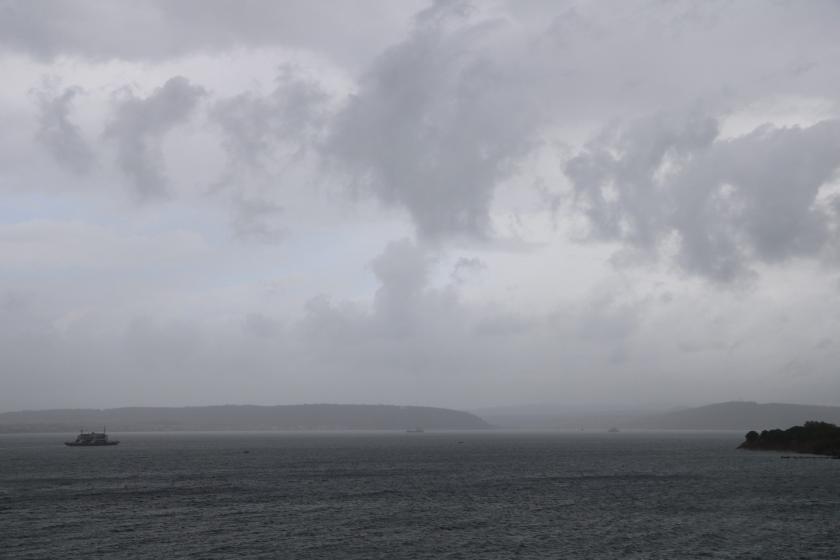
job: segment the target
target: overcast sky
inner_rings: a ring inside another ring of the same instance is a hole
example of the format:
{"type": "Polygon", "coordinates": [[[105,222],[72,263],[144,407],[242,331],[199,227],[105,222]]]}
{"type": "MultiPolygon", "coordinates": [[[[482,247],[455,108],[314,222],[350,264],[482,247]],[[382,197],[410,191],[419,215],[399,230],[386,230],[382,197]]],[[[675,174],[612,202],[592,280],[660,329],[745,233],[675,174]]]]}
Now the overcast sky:
{"type": "Polygon", "coordinates": [[[738,399],[840,405],[840,3],[829,1],[522,1],[440,2],[376,0],[357,2],[177,0],[32,2],[0,0],[0,409],[241,403],[278,404],[317,402],[421,404],[465,408],[533,402],[662,407],[738,399]]]}

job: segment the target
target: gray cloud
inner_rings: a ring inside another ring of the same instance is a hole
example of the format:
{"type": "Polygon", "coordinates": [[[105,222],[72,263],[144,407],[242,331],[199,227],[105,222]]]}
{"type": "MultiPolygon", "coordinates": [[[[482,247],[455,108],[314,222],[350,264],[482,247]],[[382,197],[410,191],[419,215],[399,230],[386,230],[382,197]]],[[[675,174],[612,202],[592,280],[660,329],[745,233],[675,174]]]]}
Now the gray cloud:
{"type": "MultiPolygon", "coordinates": [[[[621,283],[589,291],[576,300],[547,304],[535,313],[498,303],[469,302],[458,287],[440,283],[435,274],[440,262],[439,253],[405,239],[388,244],[369,266],[375,283],[372,297],[332,300],[325,296],[310,301],[301,317],[287,317],[267,299],[255,299],[244,314],[241,305],[215,307],[224,291],[193,296],[197,286],[190,281],[163,306],[134,286],[117,294],[135,304],[127,309],[88,308],[85,313],[63,311],[42,295],[43,280],[26,296],[16,291],[0,298],[0,348],[8,368],[9,391],[0,395],[0,409],[40,406],[99,406],[119,404],[203,404],[215,402],[310,402],[314,400],[421,403],[460,406],[539,400],[596,400],[619,394],[628,399],[651,398],[655,393],[694,401],[753,384],[755,370],[774,371],[791,360],[798,336],[811,347],[838,318],[831,319],[837,294],[825,299],[799,292],[808,305],[790,305],[789,322],[778,322],[779,306],[761,307],[762,298],[733,297],[728,301],[707,285],[706,299],[687,300],[685,292],[666,305],[621,283]],[[686,397],[684,385],[702,381],[704,393],[686,397]],[[733,350],[719,349],[719,341],[747,340],[733,350]],[[752,320],[769,327],[768,333],[756,332],[752,320]],[[193,297],[196,308],[191,311],[180,302],[193,297]],[[686,342],[699,350],[686,358],[686,342]],[[729,372],[742,368],[747,372],[734,378],[729,372]],[[750,309],[759,309],[751,318],[743,316],[750,309]],[[36,390],[47,386],[57,388],[49,392],[36,390]]],[[[837,387],[836,376],[831,375],[835,354],[823,353],[809,362],[816,384],[797,393],[804,398],[818,398],[819,392],[837,387]]],[[[756,390],[764,398],[782,398],[785,388],[769,379],[756,390]]],[[[225,275],[225,264],[217,266],[214,282],[225,275]]]]}
{"type": "Polygon", "coordinates": [[[407,208],[421,236],[431,239],[456,235],[483,236],[490,234],[489,209],[496,186],[511,173],[520,157],[528,153],[538,141],[535,134],[544,118],[540,103],[533,103],[532,95],[540,90],[532,83],[540,76],[531,65],[519,65],[520,50],[500,54],[492,42],[505,39],[505,21],[481,19],[473,22],[469,4],[462,2],[439,2],[416,17],[416,26],[408,39],[385,52],[362,79],[359,89],[336,119],[325,151],[348,166],[357,185],[370,189],[382,202],[407,208]]]}
{"type": "Polygon", "coordinates": [[[81,92],[80,88],[71,87],[60,90],[54,85],[47,84],[44,88],[33,91],[39,110],[39,124],[37,134],[37,138],[57,161],[77,173],[83,174],[89,171],[94,163],[94,156],[78,125],[72,122],[70,117],[72,102],[81,92]]]}
{"type": "Polygon", "coordinates": [[[496,337],[507,337],[514,335],[526,334],[532,331],[539,326],[539,322],[532,318],[508,312],[506,313],[492,314],[477,321],[473,331],[478,335],[496,337]]]}
{"type": "Polygon", "coordinates": [[[300,158],[317,141],[326,124],[329,96],[316,82],[299,75],[294,68],[284,67],[278,76],[276,88],[267,96],[259,96],[249,93],[218,101],[210,111],[211,119],[219,125],[224,135],[224,145],[230,157],[232,166],[243,165],[261,168],[265,166],[268,160],[300,158]]]}
{"type": "Polygon", "coordinates": [[[285,211],[281,206],[266,200],[240,198],[234,202],[233,209],[232,224],[235,236],[244,241],[255,241],[263,243],[275,243],[283,239],[288,233],[280,219],[285,211]]]}
{"type": "Polygon", "coordinates": [[[435,257],[426,249],[407,239],[403,239],[388,244],[382,253],[370,262],[370,268],[379,283],[369,308],[347,302],[337,305],[322,296],[309,302],[301,331],[311,337],[310,341],[340,347],[351,341],[364,343],[364,339],[387,340],[423,338],[437,321],[446,322],[445,316],[457,307],[453,293],[434,289],[429,286],[429,277],[435,257]]]}
{"type": "Polygon", "coordinates": [[[814,257],[837,243],[837,212],[817,199],[821,188],[837,177],[840,160],[840,121],[828,120],[809,127],[780,128],[767,125],[733,139],[720,138],[715,120],[695,115],[681,118],[659,116],[638,121],[603,133],[566,164],[566,173],[572,182],[578,206],[588,215],[592,237],[618,241],[647,252],[660,252],[670,242],[677,244],[678,261],[686,270],[718,280],[732,280],[748,270],[753,262],[776,262],[793,257],[814,257]]]}
{"type": "Polygon", "coordinates": [[[453,267],[450,276],[454,284],[460,284],[464,282],[470,277],[478,274],[487,268],[485,264],[481,259],[474,257],[462,257],[458,259],[453,267]]]}
{"type": "Polygon", "coordinates": [[[547,306],[543,311],[529,314],[498,304],[474,304],[464,301],[454,285],[436,285],[431,276],[437,264],[435,251],[405,239],[390,243],[370,264],[379,285],[371,302],[333,302],[323,296],[310,302],[304,318],[294,329],[303,367],[312,371],[328,371],[343,383],[368,383],[408,395],[440,394],[440,387],[475,398],[483,388],[505,379],[514,382],[505,389],[512,393],[528,389],[530,383],[554,387],[561,383],[563,395],[572,395],[598,383],[587,379],[599,368],[634,367],[645,361],[632,352],[644,323],[645,307],[630,294],[594,294],[576,302],[547,306]]]}
{"type": "Polygon", "coordinates": [[[396,402],[465,406],[534,400],[623,399],[673,404],[731,398],[818,400],[837,393],[836,354],[820,342],[839,327],[840,201],[837,2],[586,2],[524,1],[420,3],[381,0],[337,3],[201,0],[31,2],[0,0],[0,46],[5,80],[0,96],[0,295],[0,408],[319,401],[396,402]],[[135,211],[112,185],[125,186],[143,200],[178,192],[166,204],[135,211]],[[516,236],[530,251],[510,251],[502,236],[516,236]],[[566,229],[604,243],[570,243],[566,229]],[[79,89],[38,82],[49,74],[79,89]],[[808,384],[787,380],[795,372],[808,373],[808,384]],[[118,174],[100,154],[115,153],[118,174]],[[132,84],[109,99],[116,84],[132,84]],[[48,154],[63,165],[43,165],[48,154]]]}
{"type": "Polygon", "coordinates": [[[289,232],[279,219],[285,212],[284,206],[293,201],[296,184],[304,180],[299,172],[310,161],[318,162],[316,150],[328,123],[331,97],[315,80],[302,75],[296,68],[286,66],[280,69],[275,89],[266,95],[258,95],[250,92],[217,101],[210,107],[209,118],[222,132],[222,145],[227,154],[227,162],[221,176],[212,186],[212,192],[228,191],[233,201],[233,224],[235,234],[239,239],[271,243],[277,242],[289,232]]]}
{"type": "Polygon", "coordinates": [[[385,0],[367,0],[350,4],[338,3],[327,8],[304,0],[289,0],[279,3],[256,0],[184,0],[176,2],[157,0],[139,3],[128,0],[113,0],[105,6],[95,0],[76,0],[72,2],[45,3],[22,0],[1,0],[0,5],[0,46],[44,58],[71,54],[100,59],[157,60],[181,56],[198,51],[220,51],[240,47],[301,46],[324,51],[337,58],[352,62],[349,53],[370,56],[398,30],[406,9],[417,8],[422,2],[396,3],[385,0]],[[376,17],[354,18],[359,13],[376,14],[376,17]],[[345,24],[352,19],[355,25],[345,24]]]}
{"type": "Polygon", "coordinates": [[[273,318],[260,313],[249,313],[245,318],[243,325],[243,330],[247,333],[253,336],[264,339],[272,339],[282,332],[282,326],[280,322],[273,318]]]}
{"type": "Polygon", "coordinates": [[[193,322],[171,320],[164,322],[145,316],[133,318],[123,333],[125,349],[129,356],[142,367],[165,371],[172,371],[179,368],[188,367],[198,352],[203,341],[200,327],[193,322]]]}
{"type": "Polygon", "coordinates": [[[193,85],[184,77],[178,76],[170,79],[146,98],[139,98],[130,93],[117,102],[114,115],[105,132],[105,137],[114,141],[117,148],[118,164],[130,178],[139,199],[148,199],[167,195],[167,182],[162,155],[160,151],[160,139],[173,127],[187,119],[205,92],[203,88],[193,85]]]}
{"type": "Polygon", "coordinates": [[[424,249],[407,240],[388,244],[384,252],[371,263],[372,270],[381,284],[374,296],[375,317],[382,333],[397,336],[409,334],[415,331],[422,314],[430,312],[431,296],[426,292],[430,265],[430,257],[424,249]]]}

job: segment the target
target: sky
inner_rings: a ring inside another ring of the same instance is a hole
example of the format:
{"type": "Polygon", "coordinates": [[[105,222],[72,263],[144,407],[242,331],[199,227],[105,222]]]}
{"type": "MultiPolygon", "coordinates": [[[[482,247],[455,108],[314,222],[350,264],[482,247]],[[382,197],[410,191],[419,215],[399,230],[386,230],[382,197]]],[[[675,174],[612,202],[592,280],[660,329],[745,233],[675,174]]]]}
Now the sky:
{"type": "Polygon", "coordinates": [[[467,409],[534,403],[600,407],[671,407],[738,399],[840,405],[840,4],[832,1],[440,1],[78,0],[39,2],[0,0],[0,410],[161,405],[341,403],[419,404],[467,409]]]}

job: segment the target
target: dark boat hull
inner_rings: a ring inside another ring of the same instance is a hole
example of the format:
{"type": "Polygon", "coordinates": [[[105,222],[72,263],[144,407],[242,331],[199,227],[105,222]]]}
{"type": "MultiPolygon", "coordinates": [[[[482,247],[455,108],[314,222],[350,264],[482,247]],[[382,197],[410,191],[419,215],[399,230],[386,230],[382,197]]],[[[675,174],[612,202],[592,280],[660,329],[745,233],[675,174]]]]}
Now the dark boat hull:
{"type": "Polygon", "coordinates": [[[119,441],[110,441],[105,443],[95,443],[93,444],[89,443],[85,443],[65,442],[65,446],[89,447],[113,446],[119,444],[119,441]]]}

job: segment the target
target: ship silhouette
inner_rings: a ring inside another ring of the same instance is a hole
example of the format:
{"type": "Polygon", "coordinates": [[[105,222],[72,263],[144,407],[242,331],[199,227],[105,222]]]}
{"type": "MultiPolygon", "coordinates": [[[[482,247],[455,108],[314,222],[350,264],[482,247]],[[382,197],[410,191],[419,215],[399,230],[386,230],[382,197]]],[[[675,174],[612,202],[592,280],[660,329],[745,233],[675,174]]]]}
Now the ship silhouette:
{"type": "Polygon", "coordinates": [[[64,445],[71,446],[110,446],[119,444],[119,440],[110,440],[104,427],[102,432],[86,432],[82,429],[74,441],[66,441],[64,445]]]}

